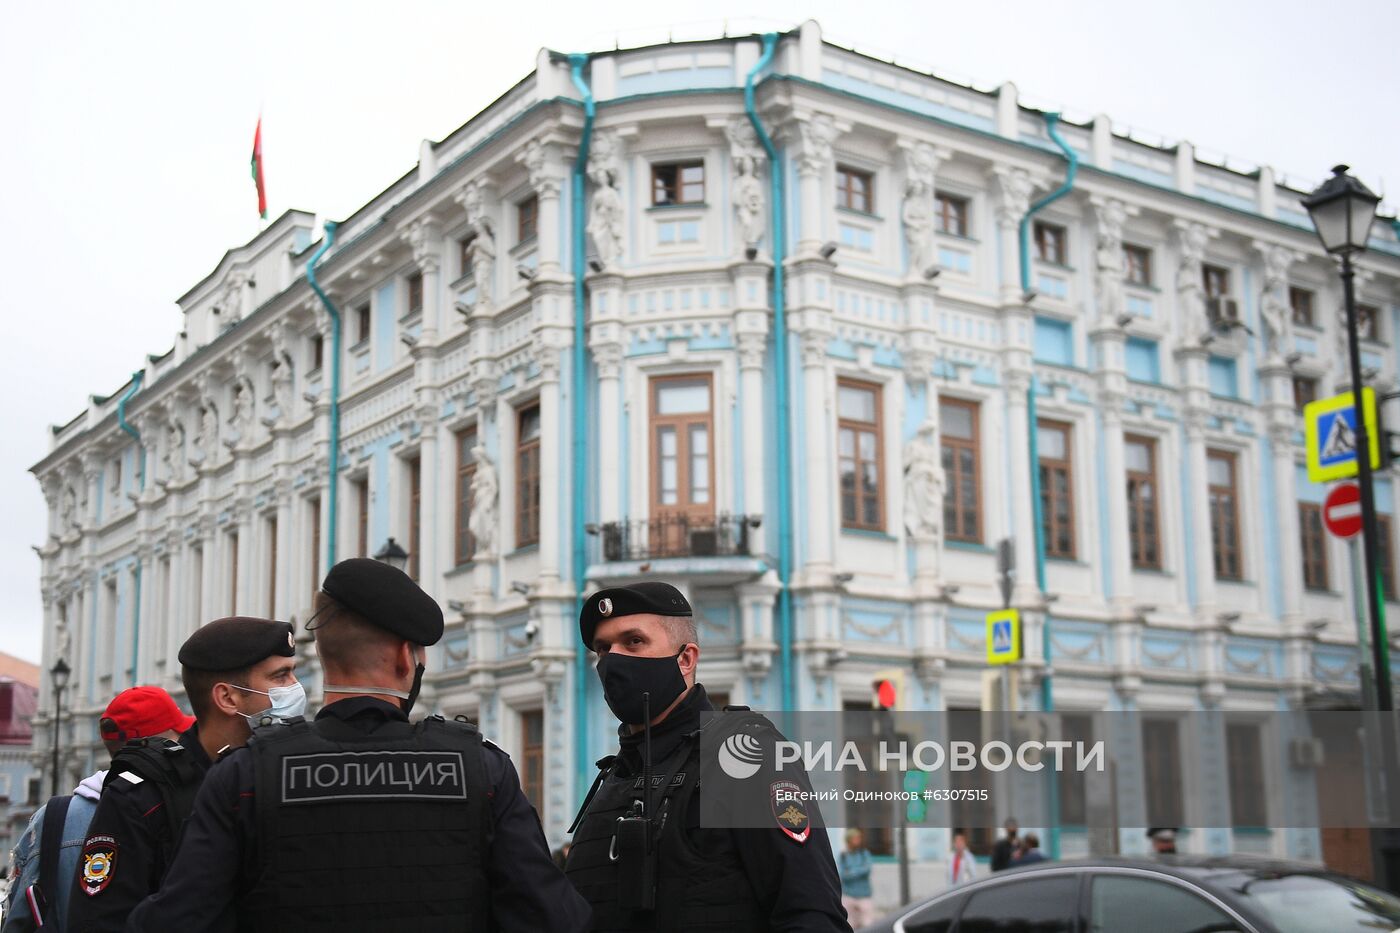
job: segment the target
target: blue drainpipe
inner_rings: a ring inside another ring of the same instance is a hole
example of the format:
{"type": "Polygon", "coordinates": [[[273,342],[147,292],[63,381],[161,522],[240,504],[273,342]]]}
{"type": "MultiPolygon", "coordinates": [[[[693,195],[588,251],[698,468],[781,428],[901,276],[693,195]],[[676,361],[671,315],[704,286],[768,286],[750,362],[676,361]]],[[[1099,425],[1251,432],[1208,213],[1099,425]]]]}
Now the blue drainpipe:
{"type": "Polygon", "coordinates": [[[755,78],[772,61],[778,34],[764,33],[762,55],[746,76],[744,94],[746,113],[770,161],[772,229],[774,333],[777,403],[777,444],[779,564],[778,633],[782,709],[795,710],[792,656],[793,610],[789,586],[792,558],[792,518],[788,486],[791,456],[790,405],[788,385],[787,334],[785,315],[785,199],[782,164],[774,143],[760,121],[756,110],[754,86],[755,78]]]}
{"type": "MultiPolygon", "coordinates": [[[[581,614],[586,570],[584,542],[586,512],[585,493],[588,462],[585,395],[586,339],[586,300],[584,276],[586,271],[585,220],[585,186],[586,168],[596,107],[590,87],[584,80],[582,72],[589,59],[588,54],[572,54],[568,56],[571,80],[581,95],[584,109],[584,123],[571,181],[572,268],[574,281],[573,410],[572,429],[573,461],[572,494],[573,518],[572,553],[576,598],[575,615],[581,614]]],[[[576,645],[575,670],[575,726],[576,792],[589,785],[590,761],[587,746],[587,679],[589,675],[588,650],[580,640],[576,645]]]]}
{"type": "MultiPolygon", "coordinates": [[[[140,433],[126,420],[126,406],[140,389],[144,379],[144,369],[133,373],[129,390],[120,399],[117,406],[117,418],[119,427],[136,441],[138,456],[138,488],[144,492],[145,476],[145,452],[140,443],[140,433]]],[[[138,676],[142,567],[139,554],[134,567],[134,599],[131,668],[131,686],[136,686],[138,676]]]]}
{"type": "Polygon", "coordinates": [[[338,483],[340,436],[340,401],[342,350],[342,318],[338,309],[320,285],[316,275],[316,266],[333,245],[338,222],[327,220],[324,225],[326,237],[308,262],[306,268],[307,282],[321,301],[332,321],[332,334],[328,473],[328,532],[326,536],[327,569],[336,563],[338,506],[338,483]]]}
{"type": "MultiPolygon", "coordinates": [[[[1019,232],[1020,279],[1023,296],[1031,297],[1029,249],[1029,234],[1032,215],[1072,191],[1078,168],[1078,156],[1057,131],[1060,114],[1048,111],[1044,116],[1048,135],[1068,160],[1065,181],[1055,191],[1033,203],[1020,223],[1019,232]]],[[[1038,589],[1043,596],[1046,591],[1046,564],[1040,479],[1038,465],[1037,382],[1033,374],[1027,394],[1028,424],[1036,579],[1038,589]]],[[[1042,656],[1047,669],[1041,684],[1041,703],[1043,711],[1054,712],[1052,677],[1049,672],[1052,647],[1050,614],[1047,609],[1042,626],[1042,656]]],[[[1047,772],[1049,779],[1049,858],[1060,858],[1059,805],[1056,775],[1052,770],[1047,772]]]]}

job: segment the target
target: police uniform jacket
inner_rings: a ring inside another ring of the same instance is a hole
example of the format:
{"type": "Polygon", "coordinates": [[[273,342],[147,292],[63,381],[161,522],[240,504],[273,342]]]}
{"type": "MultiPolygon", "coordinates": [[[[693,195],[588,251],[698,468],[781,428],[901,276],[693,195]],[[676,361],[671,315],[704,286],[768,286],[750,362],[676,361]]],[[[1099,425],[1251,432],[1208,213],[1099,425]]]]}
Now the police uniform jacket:
{"type": "MultiPolygon", "coordinates": [[[[782,831],[777,823],[771,828],[708,829],[700,825],[700,787],[685,795],[680,841],[664,827],[658,843],[662,850],[658,876],[669,870],[694,872],[694,878],[657,878],[657,911],[651,917],[630,915],[610,904],[619,884],[628,883],[607,871],[612,832],[597,818],[605,794],[596,795],[582,818],[566,863],[568,876],[595,906],[595,930],[602,933],[612,930],[746,930],[851,933],[841,901],[840,884],[827,834],[820,828],[800,838],[782,831]],[[667,851],[686,849],[691,858],[668,858],[667,851]],[[715,891],[714,879],[724,879],[715,891]]],[[[652,775],[670,776],[664,782],[691,783],[674,775],[695,759],[702,712],[714,710],[702,685],[696,684],[666,720],[651,729],[652,775]]],[[[609,783],[621,777],[629,788],[643,774],[643,732],[632,733],[623,725],[617,758],[602,762],[609,783]]]]}
{"type": "MultiPolygon", "coordinates": [[[[278,878],[261,878],[257,806],[257,758],[251,748],[232,751],[212,769],[199,794],[175,863],[159,893],[145,901],[130,915],[125,928],[129,933],[217,929],[240,899],[259,886],[278,883],[278,878]]],[[[552,861],[537,814],[521,790],[519,778],[507,754],[486,742],[482,746],[489,800],[489,851],[482,853],[489,903],[485,910],[493,929],[508,931],[583,931],[589,927],[589,906],[574,892],[552,861]]],[[[312,728],[321,733],[333,727],[400,740],[415,731],[397,706],[370,697],[355,697],[324,706],[312,728]]],[[[363,876],[341,880],[372,891],[380,882],[373,871],[365,870],[363,876]]],[[[393,901],[393,890],[378,892],[383,901],[393,901]]],[[[354,834],[356,826],[342,827],[342,832],[354,834]]],[[[239,908],[239,923],[244,925],[244,911],[239,908]]]]}
{"type": "MultiPolygon", "coordinates": [[[[135,906],[158,889],[172,860],[178,838],[176,826],[183,822],[184,814],[171,814],[167,808],[176,805],[162,790],[160,783],[150,772],[143,775],[121,764],[121,752],[107,780],[87,832],[69,899],[69,930],[84,933],[104,933],[121,930],[126,919],[135,906]]],[[[184,760],[179,778],[187,785],[184,800],[190,800],[193,788],[212,766],[201,744],[197,724],[179,736],[180,755],[184,760]]]]}

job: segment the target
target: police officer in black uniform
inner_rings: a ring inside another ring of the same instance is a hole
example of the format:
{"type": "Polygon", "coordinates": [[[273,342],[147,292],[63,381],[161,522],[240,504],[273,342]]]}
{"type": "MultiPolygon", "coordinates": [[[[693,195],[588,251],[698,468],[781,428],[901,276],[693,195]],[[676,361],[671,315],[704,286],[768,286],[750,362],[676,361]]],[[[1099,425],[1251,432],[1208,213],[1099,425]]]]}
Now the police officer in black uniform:
{"type": "MultiPolygon", "coordinates": [[[[694,680],[700,653],[690,604],[676,588],[659,581],[601,590],[586,600],[580,619],[581,638],[598,656],[598,672],[606,701],[621,723],[619,753],[599,761],[600,774],[577,819],[565,873],[593,907],[595,931],[726,931],[850,931],[840,899],[840,885],[827,835],[821,831],[789,832],[779,821],[770,829],[724,829],[701,827],[699,794],[701,713],[712,709],[703,686],[694,680]],[[642,789],[651,776],[649,799],[642,789]]],[[[776,737],[772,724],[754,714],[762,729],[776,737]]]]}
{"type": "Polygon", "coordinates": [[[134,910],[125,929],[158,933],[209,929],[231,905],[239,930],[307,933],[501,931],[585,931],[589,924],[589,909],[552,862],[537,814],[524,796],[509,757],[481,738],[474,725],[432,717],[413,725],[408,718],[424,673],[424,647],[439,642],[445,628],[440,607],[404,573],[381,562],[357,557],[335,565],[324,580],[312,622],[324,674],[327,704],[312,722],[300,721],[258,729],[248,747],[232,752],[211,771],[199,795],[175,863],[160,892],[134,910]]]}
{"type": "Polygon", "coordinates": [[[179,651],[183,683],[196,718],[181,717],[183,729],[175,740],[159,736],[128,743],[116,753],[86,837],[69,903],[69,928],[84,933],[119,931],[136,905],[158,889],[170,863],[183,825],[193,807],[195,796],[212,762],[224,748],[245,744],[251,733],[250,722],[270,714],[300,716],[306,698],[294,676],[294,641],[290,624],[261,618],[229,617],[206,624],[189,637],[179,651]]]}

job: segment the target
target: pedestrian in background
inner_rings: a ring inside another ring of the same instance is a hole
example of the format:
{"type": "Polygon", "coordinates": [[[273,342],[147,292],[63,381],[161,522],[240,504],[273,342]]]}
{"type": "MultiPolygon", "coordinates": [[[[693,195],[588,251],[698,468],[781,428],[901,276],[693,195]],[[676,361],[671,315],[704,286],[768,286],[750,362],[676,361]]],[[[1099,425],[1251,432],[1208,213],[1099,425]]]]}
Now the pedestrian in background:
{"type": "Polygon", "coordinates": [[[1154,827],[1147,830],[1147,835],[1150,839],[1154,855],[1177,854],[1176,840],[1177,828],[1158,828],[1154,827]]]}
{"type": "Polygon", "coordinates": [[[990,865],[992,873],[1011,867],[1013,856],[1017,853],[1018,842],[1017,838],[1018,826],[1017,821],[1013,818],[1009,818],[1004,821],[1005,836],[998,840],[994,845],[991,856],[990,865]]]}
{"type": "Polygon", "coordinates": [[[972,881],[976,879],[976,870],[975,857],[967,848],[967,836],[963,830],[955,830],[952,839],[952,850],[949,861],[947,882],[951,886],[972,881]]]}
{"type": "Polygon", "coordinates": [[[870,852],[865,848],[862,830],[855,828],[847,829],[845,837],[846,849],[838,855],[838,868],[842,886],[842,902],[852,928],[858,928],[874,922],[875,916],[871,879],[873,859],[870,852]]]}
{"type": "Polygon", "coordinates": [[[1012,865],[1018,867],[1044,861],[1045,857],[1039,848],[1039,839],[1036,833],[1027,833],[1024,838],[1018,855],[1012,865]]]}

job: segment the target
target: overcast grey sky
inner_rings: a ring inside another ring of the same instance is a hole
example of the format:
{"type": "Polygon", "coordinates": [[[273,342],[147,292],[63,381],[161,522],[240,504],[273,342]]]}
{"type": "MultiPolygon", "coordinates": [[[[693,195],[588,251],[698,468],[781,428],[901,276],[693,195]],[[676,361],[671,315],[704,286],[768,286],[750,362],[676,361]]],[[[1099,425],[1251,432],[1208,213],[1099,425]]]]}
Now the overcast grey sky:
{"type": "Polygon", "coordinates": [[[1040,2],[913,0],[721,3],[714,0],[609,3],[253,2],[234,4],[52,2],[9,5],[0,42],[0,179],[5,184],[0,250],[4,439],[0,446],[0,649],[37,661],[42,635],[36,546],[46,533],[44,500],[27,469],[48,451],[49,427],[79,414],[88,394],[114,392],[149,353],[165,352],[180,326],[174,300],[210,271],[225,251],[259,229],[248,164],[253,130],[261,107],[271,216],[293,206],[341,219],[414,165],[421,138],[441,139],[531,70],[538,47],[583,51],[662,40],[720,33],[727,13],[732,32],[787,28],[815,17],[830,40],[988,86],[1014,80],[1029,105],[1065,108],[1070,118],[1105,111],[1116,122],[1251,164],[1263,163],[1310,183],[1343,160],[1374,187],[1400,186],[1400,123],[1394,119],[1400,3],[1215,0],[1040,2]]]}

